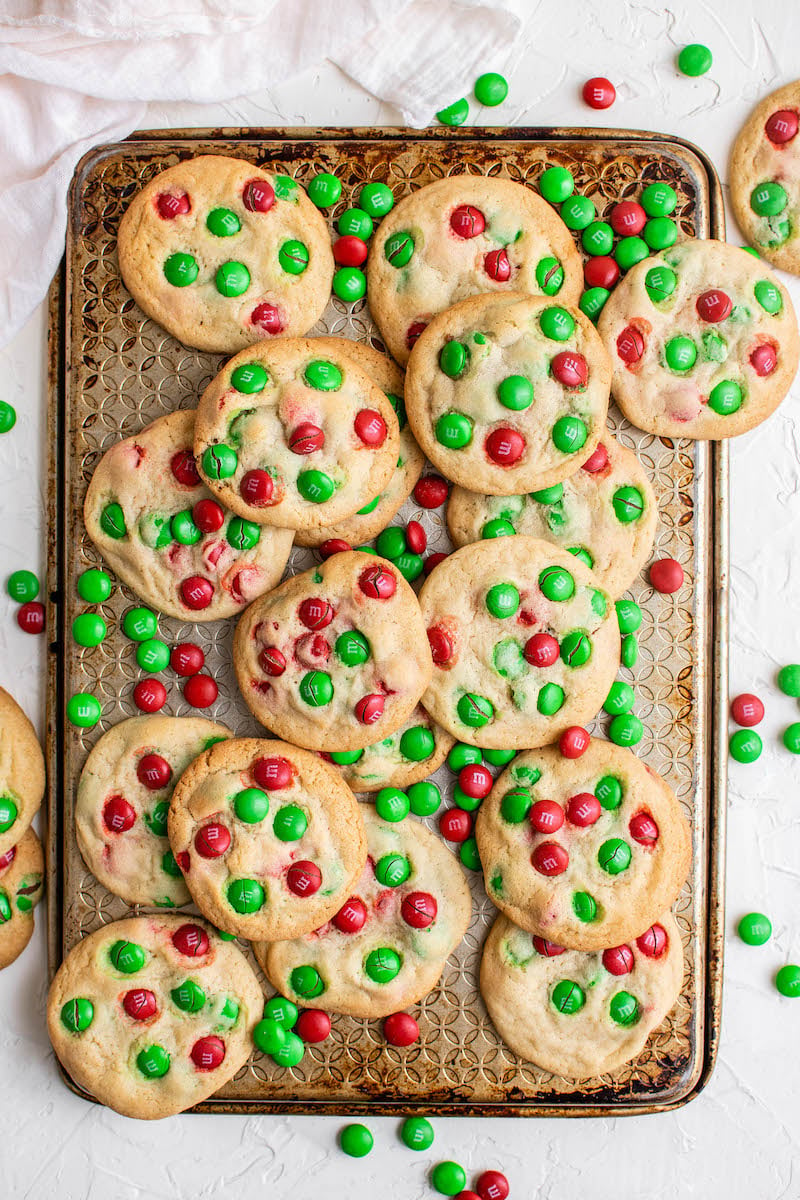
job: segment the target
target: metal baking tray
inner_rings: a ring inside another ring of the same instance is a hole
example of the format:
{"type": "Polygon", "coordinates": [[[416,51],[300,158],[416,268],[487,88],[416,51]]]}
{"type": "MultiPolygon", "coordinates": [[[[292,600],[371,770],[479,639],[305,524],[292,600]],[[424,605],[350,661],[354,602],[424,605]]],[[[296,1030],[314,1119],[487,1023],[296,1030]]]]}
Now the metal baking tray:
{"type": "MultiPolygon", "coordinates": [[[[184,157],[210,152],[235,155],[289,174],[305,184],[317,171],[334,171],[343,183],[343,198],[328,215],[331,225],[365,180],[387,181],[398,198],[431,181],[461,173],[497,175],[533,185],[546,165],[566,165],[574,174],[578,191],[592,196],[600,213],[655,179],[668,179],[679,193],[679,227],[688,235],[724,237],[723,201],[715,171],[702,151],[680,139],[623,130],[435,128],[418,133],[400,129],[232,129],[144,132],[88,153],[78,165],[70,193],[66,256],[52,292],[50,329],[49,598],[48,756],[49,760],[49,965],[52,976],[67,951],[85,934],[132,911],[97,883],[80,858],[72,828],[76,782],[89,750],[103,731],[136,711],[130,695],[138,673],[131,644],[119,631],[120,616],[136,597],[121,585],[102,608],[110,634],[98,648],[80,649],[71,638],[71,622],[82,608],[75,587],[77,573],[100,561],[82,526],[82,503],[94,467],[107,447],[166,412],[193,404],[224,358],[185,348],[142,314],[124,289],[117,267],[116,236],[120,217],[136,191],[158,171],[184,157]],[[101,723],[87,732],[65,721],[65,699],[78,689],[94,692],[103,704],[101,723]]],[[[478,1114],[483,1115],[616,1115],[670,1109],[698,1094],[712,1071],[719,1036],[723,937],[727,663],[727,445],[652,437],[633,428],[612,408],[608,423],[622,442],[635,449],[654,482],[661,510],[655,553],[678,558],[690,582],[675,601],[654,593],[642,575],[630,593],[644,608],[639,661],[629,677],[646,732],[637,752],[672,784],[693,827],[694,851],[692,874],[675,908],[684,943],[686,974],[680,1001],[637,1059],[611,1075],[581,1084],[548,1075],[510,1052],[495,1032],[478,993],[477,973],[483,939],[495,911],[473,873],[474,916],[465,940],[446,966],[439,984],[417,1008],[422,1039],[407,1050],[385,1045],[379,1023],[336,1016],[329,1040],[308,1048],[301,1064],[288,1071],[257,1054],[201,1111],[478,1114]]],[[[209,714],[244,735],[259,732],[237,692],[229,655],[234,621],[197,625],[161,617],[160,636],[169,642],[197,640],[221,689],[209,714]]],[[[336,334],[381,345],[365,300],[350,306],[334,297],[314,332],[336,334]]],[[[450,548],[442,511],[420,512],[411,498],[397,519],[422,519],[432,551],[450,548]]],[[[189,713],[176,679],[167,671],[168,714],[189,713]]],[[[288,570],[293,573],[315,562],[314,551],[294,549],[288,570]]],[[[436,778],[447,795],[453,778],[444,767],[436,778]]]]}

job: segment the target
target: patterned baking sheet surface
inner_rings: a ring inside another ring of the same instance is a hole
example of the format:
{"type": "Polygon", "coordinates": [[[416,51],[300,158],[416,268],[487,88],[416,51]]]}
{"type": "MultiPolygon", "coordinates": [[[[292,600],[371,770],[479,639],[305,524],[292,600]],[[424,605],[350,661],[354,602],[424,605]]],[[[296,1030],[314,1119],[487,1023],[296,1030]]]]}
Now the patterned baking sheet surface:
{"type": "MultiPolygon", "coordinates": [[[[144,133],[93,152],[80,163],[72,188],[66,260],[51,301],[50,630],[54,631],[48,695],[50,782],[50,970],[83,935],[133,911],[94,880],[76,848],[73,814],[77,780],[88,753],[103,731],[136,712],[131,690],[141,674],[119,621],[136,596],[120,585],[101,609],[110,633],[101,646],[81,649],[69,634],[74,617],[86,608],[76,594],[76,575],[101,562],[82,525],[85,490],[100,456],[117,441],[173,409],[192,407],[225,358],[185,348],[142,314],[120,282],[116,250],[118,222],[135,192],[161,169],[189,156],[210,152],[234,155],[290,175],[305,185],[319,171],[333,171],[343,182],[342,200],[327,214],[331,226],[367,180],[388,182],[397,199],[432,181],[463,173],[506,177],[534,187],[545,166],[562,164],[573,172],[578,192],[591,196],[601,216],[619,199],[635,197],[648,182],[667,179],[678,192],[677,220],[684,235],[723,236],[719,182],[702,152],[679,140],[621,131],[458,129],[413,134],[400,130],[229,130],[144,133]],[[64,719],[65,699],[76,691],[91,691],[102,703],[102,720],[90,731],[72,727],[64,719]]],[[[654,555],[675,557],[685,567],[686,583],[674,598],[655,595],[642,573],[630,593],[644,612],[638,664],[621,675],[633,684],[645,735],[636,752],[671,783],[693,828],[693,872],[675,907],[684,945],[686,972],[680,1000],[638,1059],[610,1075],[581,1085],[543,1072],[517,1057],[497,1035],[482,1003],[477,981],[482,942],[495,913],[477,873],[469,872],[475,909],[466,939],[446,965],[439,984],[417,1008],[421,1039],[407,1050],[386,1046],[379,1023],[336,1016],[328,1041],[308,1047],[300,1065],[282,1070],[258,1053],[202,1111],[436,1112],[558,1115],[654,1111],[680,1104],[701,1089],[713,1065],[719,1025],[724,837],[724,704],[726,681],[727,454],[724,446],[654,437],[632,428],[612,406],[608,425],[623,444],[635,450],[653,481],[661,510],[654,555]]],[[[232,621],[198,625],[161,617],[158,635],[168,642],[198,641],[220,690],[210,715],[245,736],[261,732],[239,697],[231,664],[232,621]]],[[[383,348],[366,300],[350,305],[333,297],[314,332],[340,335],[383,348]]],[[[411,497],[394,521],[421,520],[432,552],[450,549],[443,511],[422,511],[411,497]]],[[[190,714],[176,678],[168,670],[166,714],[190,714]]],[[[295,548],[287,570],[295,574],[318,560],[314,551],[295,548]]],[[[448,801],[454,779],[445,766],[434,776],[448,801]]]]}

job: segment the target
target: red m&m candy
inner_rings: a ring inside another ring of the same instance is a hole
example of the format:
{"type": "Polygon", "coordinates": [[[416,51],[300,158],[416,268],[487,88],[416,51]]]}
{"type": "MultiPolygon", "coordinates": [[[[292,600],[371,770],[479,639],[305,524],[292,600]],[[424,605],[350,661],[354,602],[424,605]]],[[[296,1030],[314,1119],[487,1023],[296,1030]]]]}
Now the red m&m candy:
{"type": "Polygon", "coordinates": [[[118,833],[125,832],[133,826],[136,818],[136,812],[132,805],[119,794],[115,794],[107,799],[103,807],[103,822],[106,828],[110,832],[118,833]]]}
{"type": "Polygon", "coordinates": [[[181,582],[180,587],[181,598],[186,607],[194,611],[201,611],[210,605],[214,596],[214,587],[210,581],[200,576],[191,576],[181,582]]]}
{"type": "Polygon", "coordinates": [[[289,434],[288,445],[292,452],[298,455],[308,455],[323,449],[325,442],[325,436],[323,430],[314,424],[307,422],[302,422],[289,434]]]}
{"type": "Polygon", "coordinates": [[[531,636],[525,644],[523,652],[525,660],[531,665],[543,668],[551,666],[559,659],[559,643],[555,637],[546,633],[538,633],[531,636]]]}
{"type": "Polygon", "coordinates": [[[244,186],[242,196],[244,207],[251,212],[265,213],[271,209],[275,202],[275,192],[269,181],[264,179],[255,178],[246,182],[244,186]]]}
{"type": "Polygon", "coordinates": [[[436,919],[438,909],[437,900],[428,892],[416,891],[407,894],[402,900],[401,909],[401,915],[406,924],[413,928],[420,929],[428,928],[436,919]]]}
{"type": "Polygon", "coordinates": [[[321,558],[325,560],[338,553],[347,552],[352,550],[352,546],[343,539],[334,538],[325,540],[318,548],[321,558]]]}
{"type": "Polygon", "coordinates": [[[720,322],[730,315],[732,308],[732,303],[729,296],[724,292],[718,289],[711,289],[701,294],[696,301],[696,310],[701,319],[710,323],[720,322]]]}
{"type": "Polygon", "coordinates": [[[142,784],[151,790],[159,790],[167,786],[172,776],[172,770],[168,762],[162,756],[153,753],[142,756],[137,765],[137,777],[142,784]]]}
{"type": "Polygon", "coordinates": [[[423,570],[426,577],[438,566],[440,562],[444,561],[449,555],[444,552],[438,552],[428,556],[425,560],[423,566],[423,570]]]}
{"type": "Polygon", "coordinates": [[[415,485],[413,493],[415,501],[422,507],[426,509],[432,509],[440,506],[446,501],[449,489],[446,481],[438,475],[427,475],[420,478],[415,485]]]}
{"type": "Polygon", "coordinates": [[[665,929],[659,924],[655,924],[636,940],[637,947],[647,958],[658,958],[663,954],[668,944],[668,939],[665,929]]]}
{"type": "Polygon", "coordinates": [[[450,217],[450,224],[453,231],[458,237],[465,239],[471,239],[483,233],[485,229],[485,219],[483,213],[472,205],[462,205],[455,208],[450,217]]]}
{"type": "Polygon", "coordinates": [[[587,288],[601,287],[609,291],[617,283],[620,273],[620,267],[612,257],[605,255],[591,257],[584,265],[584,279],[587,288]]]}
{"type": "Polygon", "coordinates": [[[318,866],[310,860],[301,860],[292,864],[289,868],[286,875],[287,886],[293,894],[303,897],[315,894],[319,889],[322,883],[322,875],[318,866]]]}
{"type": "Polygon", "coordinates": [[[531,857],[531,863],[538,872],[546,876],[555,876],[563,873],[569,865],[569,855],[565,848],[556,842],[541,842],[533,851],[531,857]]]}
{"type": "Polygon", "coordinates": [[[271,677],[278,677],[282,675],[286,668],[286,659],[282,652],[275,647],[266,647],[259,653],[259,664],[264,672],[271,677]]]}
{"type": "Polygon", "coordinates": [[[407,330],[406,339],[407,349],[412,350],[420,335],[427,327],[427,323],[418,321],[411,324],[407,330]]]}
{"type": "Polygon", "coordinates": [[[299,619],[306,628],[316,631],[329,625],[335,616],[335,611],[330,602],[322,598],[312,597],[303,600],[298,609],[299,619]]]}
{"type": "Polygon", "coordinates": [[[220,857],[227,852],[231,843],[231,834],[227,827],[219,822],[210,822],[200,828],[195,836],[194,844],[198,854],[205,859],[214,859],[220,857]]]}
{"type": "Polygon", "coordinates": [[[262,469],[253,469],[246,472],[242,478],[240,485],[240,494],[247,504],[253,507],[260,507],[268,505],[273,496],[274,486],[273,480],[269,473],[262,469]]]}
{"type": "Polygon", "coordinates": [[[458,808],[448,809],[439,819],[439,828],[442,835],[446,840],[458,843],[465,841],[470,836],[472,825],[471,816],[465,811],[458,808]]]}
{"type": "Polygon", "coordinates": [[[606,77],[592,77],[584,83],[582,90],[582,96],[585,103],[590,107],[597,110],[607,109],[615,102],[616,92],[612,83],[606,77]]]}
{"type": "Polygon", "coordinates": [[[773,373],[777,365],[777,351],[774,345],[770,343],[762,343],[755,348],[750,355],[749,361],[757,375],[760,377],[765,377],[773,373]]]}
{"type": "Polygon", "coordinates": [[[215,681],[207,674],[196,674],[187,679],[183,689],[183,695],[187,702],[194,707],[203,709],[209,707],[216,701],[218,694],[218,687],[215,681]]]}
{"type": "Polygon", "coordinates": [[[470,764],[464,766],[459,773],[458,782],[463,792],[472,799],[483,799],[490,793],[493,783],[493,779],[488,769],[480,764],[470,764]]]}
{"type": "Polygon", "coordinates": [[[225,1044],[219,1036],[210,1035],[199,1039],[194,1044],[190,1053],[191,1058],[197,1070],[210,1071],[218,1068],[225,1059],[225,1044]]]}
{"type": "Polygon", "coordinates": [[[538,801],[532,806],[529,816],[531,825],[536,832],[548,834],[555,832],[564,825],[564,812],[560,805],[555,801],[543,799],[538,801]]]}
{"type": "Polygon", "coordinates": [[[476,1188],[481,1200],[506,1200],[509,1194],[509,1186],[507,1178],[500,1171],[489,1170],[482,1173],[477,1180],[476,1188]]]}
{"type": "Polygon", "coordinates": [[[605,446],[601,442],[592,454],[582,465],[581,469],[591,474],[595,474],[604,470],[608,464],[608,452],[605,446]]]}
{"type": "Polygon", "coordinates": [[[622,201],[612,208],[609,219],[613,231],[621,237],[638,235],[643,229],[647,219],[644,208],[638,203],[634,201],[622,201]]]}
{"type": "Polygon", "coordinates": [[[192,516],[195,524],[203,533],[210,533],[218,531],[224,523],[224,510],[217,502],[209,499],[202,499],[195,504],[192,511],[192,516]]]}
{"type": "Polygon", "coordinates": [[[202,957],[209,951],[209,937],[203,928],[195,924],[187,923],[179,927],[172,935],[172,942],[175,948],[183,955],[187,957],[202,957]]]}
{"type": "Polygon", "coordinates": [[[383,600],[391,598],[395,593],[397,584],[394,574],[386,568],[381,566],[371,566],[362,571],[359,577],[359,587],[363,594],[369,598],[383,600]]]}
{"type": "Polygon", "coordinates": [[[568,759],[577,759],[585,753],[590,744],[590,736],[584,728],[577,726],[571,726],[562,733],[559,740],[559,749],[562,756],[568,759]]]}
{"type": "Polygon", "coordinates": [[[251,325],[261,329],[266,334],[274,336],[280,334],[284,328],[283,318],[278,307],[268,302],[262,302],[255,306],[251,314],[251,325]]]}
{"type": "Polygon", "coordinates": [[[427,634],[433,661],[436,665],[445,665],[452,657],[454,648],[451,637],[439,625],[427,629],[427,634]]]}
{"type": "Polygon", "coordinates": [[[266,790],[283,790],[291,785],[294,774],[292,764],[285,758],[277,756],[261,757],[254,762],[252,769],[253,776],[258,786],[266,790]]]}
{"type": "Polygon", "coordinates": [[[153,992],[148,989],[138,988],[127,991],[122,1000],[124,1010],[131,1019],[138,1021],[148,1020],[156,1014],[157,1006],[156,998],[153,992]]]}
{"type": "Polygon", "coordinates": [[[533,936],[533,945],[539,955],[546,957],[555,957],[565,953],[565,948],[558,945],[538,936],[533,936]]]}
{"type": "Polygon", "coordinates": [[[385,441],[387,434],[387,429],[385,421],[379,412],[369,409],[362,409],[356,415],[354,422],[354,427],[357,437],[367,446],[380,447],[385,441]]]}
{"type": "Polygon", "coordinates": [[[619,358],[628,365],[633,365],[640,360],[644,352],[645,344],[643,335],[635,326],[629,325],[618,335],[616,347],[619,358]]]}
{"type": "Polygon", "coordinates": [[[313,1044],[323,1042],[330,1035],[331,1027],[331,1020],[329,1015],[321,1010],[308,1009],[301,1012],[298,1017],[293,1030],[304,1042],[313,1044]]]}
{"type": "Polygon", "coordinates": [[[679,590],[684,581],[684,572],[682,566],[675,559],[665,558],[656,561],[651,566],[649,572],[650,582],[657,591],[664,594],[671,594],[679,590]]]}
{"type": "Polygon", "coordinates": [[[625,944],[617,947],[606,949],[602,955],[602,963],[606,970],[614,976],[620,976],[630,973],[634,966],[634,955],[629,945],[625,944]]]}
{"type": "Polygon", "coordinates": [[[485,444],[486,453],[491,460],[498,465],[506,467],[512,466],[519,461],[526,449],[526,443],[524,437],[516,430],[505,426],[492,431],[486,439],[485,444]]]}
{"type": "Polygon", "coordinates": [[[160,681],[152,679],[145,679],[137,683],[133,690],[133,701],[142,712],[153,713],[161,709],[167,700],[167,692],[165,686],[160,681]]]}
{"type": "Polygon", "coordinates": [[[492,251],[485,256],[484,261],[484,269],[487,275],[493,280],[497,282],[507,282],[511,275],[511,264],[505,248],[492,251]]]}
{"type": "Polygon", "coordinates": [[[796,111],[788,109],[774,111],[765,123],[765,131],[768,138],[776,145],[782,145],[794,139],[798,131],[798,115],[796,111]]]}
{"type": "Polygon", "coordinates": [[[585,387],[588,381],[588,366],[584,356],[574,351],[566,350],[555,355],[550,364],[550,369],[553,376],[558,382],[569,388],[585,387]]]}
{"type": "Polygon", "coordinates": [[[380,720],[384,712],[385,700],[381,694],[367,694],[357,702],[354,709],[357,720],[362,724],[369,725],[376,723],[380,720]]]}
{"type": "Polygon", "coordinates": [[[632,817],[629,823],[629,832],[634,841],[641,845],[652,846],[659,840],[659,829],[655,820],[649,812],[641,810],[632,817]]]}
{"type": "Polygon", "coordinates": [[[763,704],[758,697],[752,694],[744,693],[734,698],[731,704],[731,714],[733,719],[738,725],[748,728],[757,725],[763,719],[765,710],[763,704]]]}
{"type": "Polygon", "coordinates": [[[406,527],[406,540],[409,551],[415,554],[423,554],[427,547],[427,536],[423,527],[418,521],[410,520],[406,527]]]}
{"type": "Polygon", "coordinates": [[[331,920],[334,925],[340,932],[351,934],[359,931],[365,924],[367,917],[367,910],[365,904],[357,897],[350,897],[331,920]]]}
{"type": "Polygon", "coordinates": [[[45,627],[45,609],[43,603],[36,601],[28,601],[20,606],[16,614],[17,624],[22,631],[31,634],[39,634],[43,632],[45,627]]]}
{"type": "Polygon", "coordinates": [[[335,260],[340,266],[358,267],[365,262],[368,254],[367,244],[360,238],[354,235],[345,235],[338,238],[333,244],[333,252],[335,260]]]}
{"type": "Polygon", "coordinates": [[[204,653],[198,645],[191,643],[184,643],[176,646],[172,649],[170,657],[170,664],[173,670],[178,674],[185,677],[198,673],[203,667],[205,662],[204,653]]]}
{"type": "Polygon", "coordinates": [[[191,211],[190,197],[185,192],[175,193],[165,193],[157,194],[155,201],[155,205],[160,217],[165,220],[172,220],[191,211]]]}
{"type": "Polygon", "coordinates": [[[600,817],[602,810],[599,800],[594,794],[586,792],[577,794],[571,797],[567,805],[566,812],[568,821],[573,825],[580,828],[587,828],[594,824],[600,817]]]}
{"type": "Polygon", "coordinates": [[[171,471],[177,482],[188,487],[198,487],[200,480],[192,452],[188,449],[177,451],[171,458],[171,471]]]}
{"type": "Polygon", "coordinates": [[[411,1045],[418,1040],[420,1032],[418,1022],[408,1014],[400,1012],[389,1015],[383,1022],[383,1032],[387,1042],[391,1045],[402,1047],[411,1045]]]}

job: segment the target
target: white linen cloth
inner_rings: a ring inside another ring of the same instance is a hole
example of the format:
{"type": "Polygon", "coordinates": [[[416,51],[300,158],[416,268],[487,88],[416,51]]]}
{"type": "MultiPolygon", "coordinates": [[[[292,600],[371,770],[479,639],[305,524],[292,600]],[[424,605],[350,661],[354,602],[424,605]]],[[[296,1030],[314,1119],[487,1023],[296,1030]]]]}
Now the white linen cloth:
{"type": "Polygon", "coordinates": [[[153,5],[125,0],[1,0],[0,5],[0,346],[11,340],[43,298],[63,252],[67,189],[78,159],[93,146],[125,137],[142,122],[148,101],[217,102],[249,94],[279,83],[328,58],[374,95],[398,107],[408,125],[422,128],[441,107],[467,93],[476,75],[503,62],[520,27],[527,0],[170,0],[153,5]]]}

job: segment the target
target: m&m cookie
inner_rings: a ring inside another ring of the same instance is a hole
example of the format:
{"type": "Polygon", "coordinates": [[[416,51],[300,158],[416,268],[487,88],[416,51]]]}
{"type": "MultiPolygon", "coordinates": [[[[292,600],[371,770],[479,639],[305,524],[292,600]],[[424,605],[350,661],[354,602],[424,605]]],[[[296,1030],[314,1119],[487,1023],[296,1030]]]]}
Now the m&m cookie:
{"type": "Polygon", "coordinates": [[[9,965],[20,955],[30,940],[34,927],[34,908],[41,899],[44,861],[41,843],[32,828],[28,828],[17,845],[11,847],[0,856],[0,970],[9,965]]]}
{"type": "Polygon", "coordinates": [[[785,396],[796,373],[800,351],[796,318],[789,294],[766,264],[739,248],[719,241],[683,241],[637,264],[616,287],[599,318],[598,330],[613,361],[612,394],[625,415],[638,428],[660,436],[719,439],[740,435],[767,419],[785,396]]]}
{"type": "Polygon", "coordinates": [[[637,937],[675,900],[688,875],[691,856],[691,833],[678,801],[669,786],[628,749],[593,738],[578,758],[563,757],[557,745],[521,754],[498,779],[480,809],[475,830],[488,896],[518,926],[561,946],[593,951],[637,937]]]}
{"type": "Polygon", "coordinates": [[[606,431],[594,452],[582,462],[582,468],[561,483],[533,492],[508,496],[487,496],[457,486],[451,492],[447,510],[447,524],[456,547],[518,533],[534,536],[563,547],[591,568],[603,588],[615,599],[629,588],[650,556],[658,518],[657,500],[646,472],[635,453],[621,444],[606,431]]]}
{"type": "Polygon", "coordinates": [[[476,491],[503,496],[550,487],[575,473],[594,450],[605,430],[611,372],[608,356],[592,323],[578,309],[544,299],[513,294],[473,296],[435,317],[416,343],[408,364],[406,384],[407,414],[414,434],[427,457],[453,482],[476,491]]]}
{"type": "Polygon", "coordinates": [[[262,1012],[264,998],[255,973],[239,949],[195,917],[158,915],[131,918],[106,925],[83,939],[70,951],[51,984],[47,1007],[48,1033],[60,1062],[75,1082],[102,1103],[125,1116],[152,1120],[176,1114],[207,1098],[228,1082],[245,1063],[252,1048],[252,1031],[262,1012]]]}
{"type": "Polygon", "coordinates": [[[170,806],[168,829],[171,847],[196,905],[217,927],[250,940],[272,940],[295,937],[317,928],[342,907],[366,860],[366,841],[359,806],[354,796],[337,772],[311,753],[277,740],[235,739],[211,747],[188,767],[176,786],[170,806]]]}
{"type": "Polygon", "coordinates": [[[215,742],[233,736],[226,727],[202,718],[153,715],[126,719],[104,733],[89,754],[79,779],[75,810],[75,833],[84,861],[101,884],[129,903],[172,907],[186,904],[191,898],[167,838],[167,823],[171,797],[179,778],[193,760],[215,742]]]}
{"type": "Polygon", "coordinates": [[[558,738],[569,726],[582,724],[596,715],[613,681],[619,662],[619,635],[613,603],[584,562],[560,548],[528,535],[479,541],[454,552],[434,569],[421,590],[420,603],[434,662],[433,678],[422,700],[433,718],[460,741],[497,750],[541,746],[558,738]]]}
{"type": "Polygon", "coordinates": [[[0,857],[19,844],[41,804],[45,787],[45,770],[43,754],[31,722],[11,695],[0,686],[0,857]]]}
{"type": "Polygon", "coordinates": [[[430,680],[433,665],[417,596],[392,563],[364,552],[341,552],[329,558],[319,566],[287,580],[251,606],[238,623],[232,657],[242,695],[257,719],[277,736],[310,749],[341,752],[363,749],[399,730],[415,708],[430,680]]]}
{"type": "Polygon", "coordinates": [[[293,178],[268,172],[245,161],[225,156],[209,155],[190,158],[159,173],[136,195],[121,220],[118,241],[119,264],[124,283],[144,312],[183,343],[206,351],[232,352],[269,337],[305,335],[321,315],[329,299],[335,263],[326,221],[293,178]]]}
{"type": "Polygon", "coordinates": [[[193,621],[212,621],[238,613],[254,598],[275,585],[282,575],[292,544],[291,530],[264,527],[244,519],[214,498],[199,476],[193,455],[194,413],[182,410],[159,418],[137,434],[115,444],[105,453],[94,471],[84,502],[84,521],[90,537],[118,577],[142,599],[165,614],[193,621]]]}
{"type": "Polygon", "coordinates": [[[319,349],[314,339],[282,339],[246,350],[228,362],[203,393],[196,414],[194,452],[200,475],[219,501],[232,509],[247,522],[315,532],[352,515],[373,501],[392,478],[400,452],[399,423],[390,399],[360,366],[338,349],[319,349]]]}
{"type": "Polygon", "coordinates": [[[463,939],[471,916],[471,896],[460,866],[437,836],[413,818],[390,824],[377,816],[372,806],[365,803],[361,806],[367,831],[368,859],[348,898],[330,922],[304,938],[256,946],[256,955],[273,987],[296,1004],[359,1017],[376,1018],[395,1013],[421,1000],[437,984],[447,959],[463,939]]]}
{"type": "Polygon", "coordinates": [[[458,175],[427,185],[400,201],[381,223],[372,240],[368,263],[368,282],[371,312],[393,357],[404,365],[417,338],[433,317],[471,295],[508,291],[548,297],[555,304],[577,305],[582,289],[582,264],[567,227],[547,203],[530,188],[509,180],[471,175],[458,175]]]}
{"type": "Polygon", "coordinates": [[[504,916],[497,917],[485,942],[480,971],[481,994],[498,1033],[514,1053],[551,1074],[574,1080],[606,1075],[636,1057],[675,1004],[681,991],[684,969],[680,931],[671,913],[665,910],[637,939],[589,953],[566,949],[520,929],[504,916]]]}
{"type": "Polygon", "coordinates": [[[348,785],[356,792],[373,792],[388,786],[404,788],[423,780],[435,772],[444,761],[455,740],[434,721],[420,703],[413,711],[401,727],[380,741],[358,750],[324,753],[323,757],[337,768],[348,785]]]}
{"type": "Polygon", "coordinates": [[[776,266],[800,275],[800,95],[800,81],[795,81],[771,93],[757,105],[740,132],[734,146],[730,165],[731,199],[737,222],[749,243],[776,266]]]}
{"type": "Polygon", "coordinates": [[[298,530],[295,534],[295,544],[305,546],[317,546],[329,541],[342,540],[350,546],[363,545],[386,527],[412,492],[424,466],[424,456],[414,437],[406,416],[404,397],[404,374],[393,360],[366,343],[349,341],[341,338],[314,338],[314,344],[321,356],[328,352],[345,355],[366,373],[386,395],[396,413],[400,430],[399,451],[394,472],[383,490],[353,515],[327,527],[310,530],[298,530]]]}

